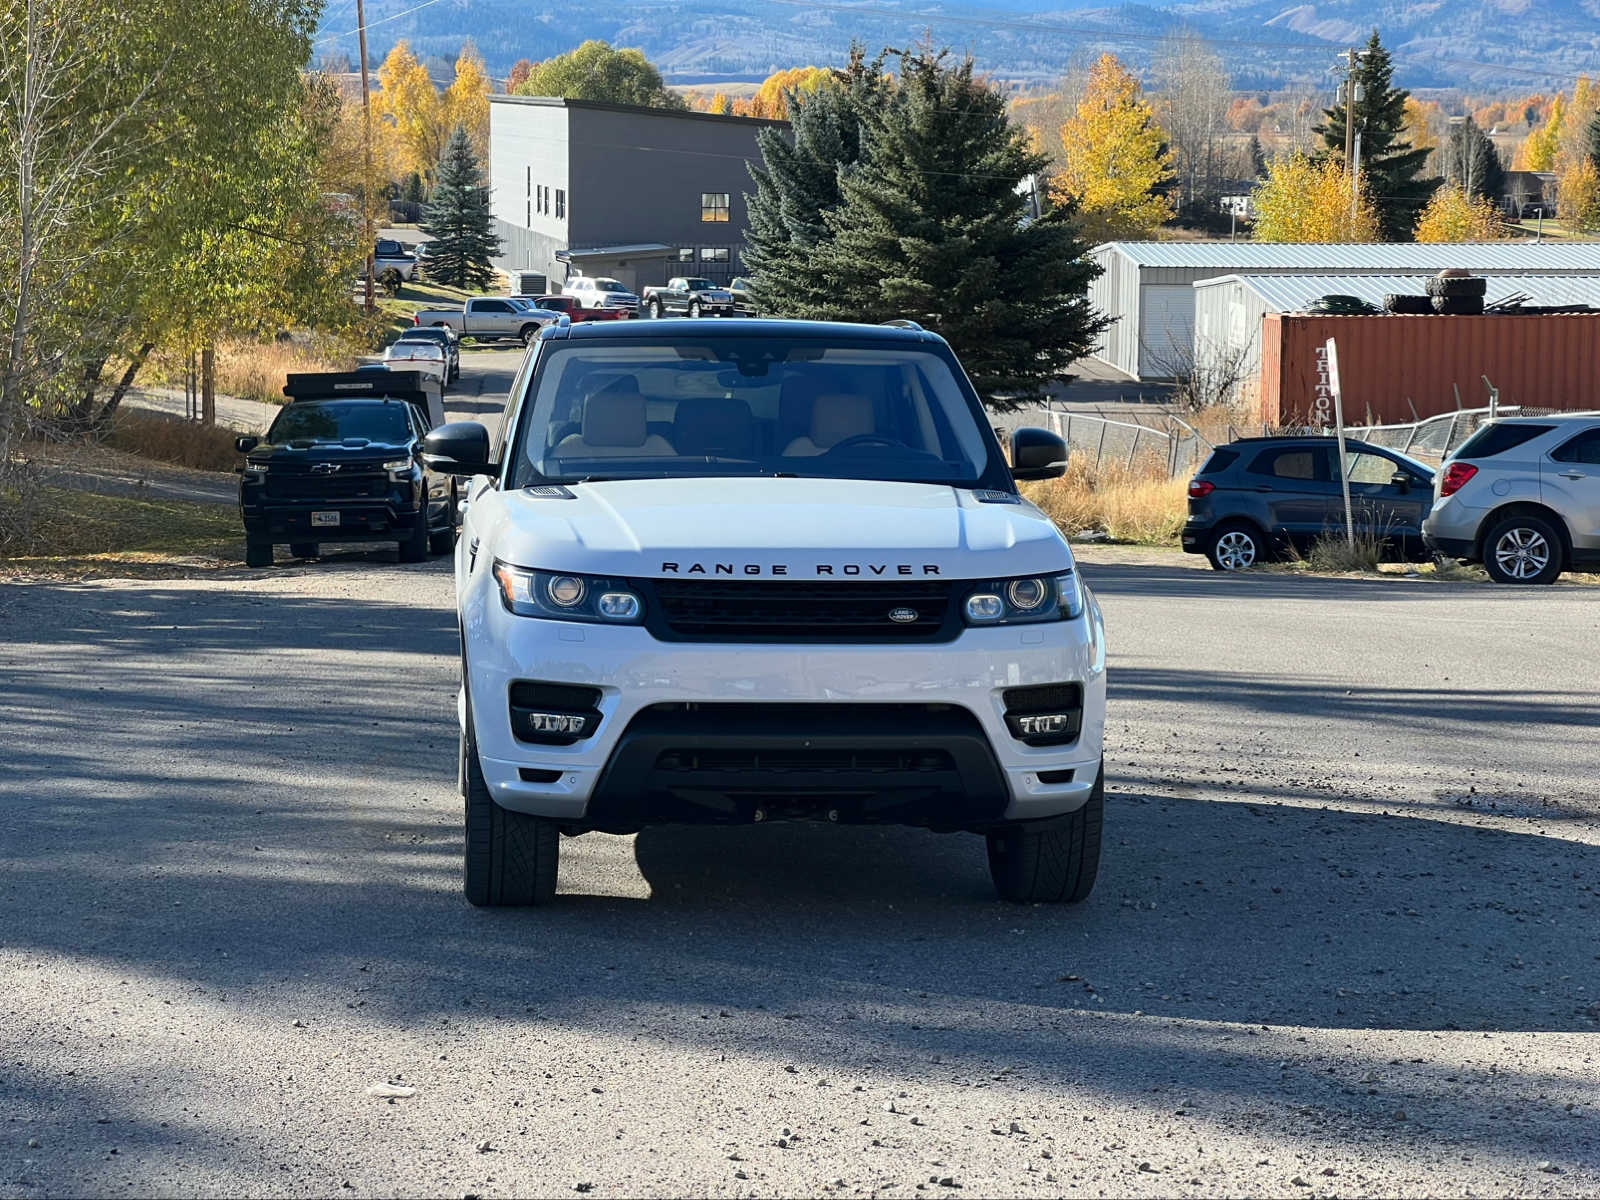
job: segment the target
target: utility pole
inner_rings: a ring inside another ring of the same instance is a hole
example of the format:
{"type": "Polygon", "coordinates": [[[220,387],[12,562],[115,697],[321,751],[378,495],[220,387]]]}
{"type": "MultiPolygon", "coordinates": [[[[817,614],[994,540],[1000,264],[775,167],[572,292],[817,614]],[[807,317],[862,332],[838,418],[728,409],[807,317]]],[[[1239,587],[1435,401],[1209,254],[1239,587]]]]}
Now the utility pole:
{"type": "Polygon", "coordinates": [[[1351,218],[1353,223],[1359,210],[1359,141],[1356,132],[1356,105],[1364,99],[1364,88],[1356,81],[1356,70],[1366,55],[1355,46],[1337,56],[1345,61],[1346,77],[1341,89],[1345,110],[1345,142],[1344,165],[1351,184],[1351,218]]]}
{"type": "Polygon", "coordinates": [[[372,221],[372,185],[373,181],[372,138],[367,42],[364,15],[364,0],[356,0],[362,92],[364,169],[361,201],[363,209],[363,235],[365,240],[364,309],[369,315],[375,308],[374,285],[374,258],[375,234],[372,221]]]}

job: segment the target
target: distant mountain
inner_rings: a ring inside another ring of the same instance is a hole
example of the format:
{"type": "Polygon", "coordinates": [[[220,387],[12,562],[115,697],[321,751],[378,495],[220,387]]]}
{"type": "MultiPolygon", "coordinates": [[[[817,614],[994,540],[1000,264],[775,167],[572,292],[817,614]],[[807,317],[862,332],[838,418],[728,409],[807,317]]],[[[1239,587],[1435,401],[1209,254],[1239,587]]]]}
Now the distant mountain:
{"type": "MultiPolygon", "coordinates": [[[[641,48],[674,83],[757,80],[784,66],[842,62],[853,38],[873,50],[913,42],[928,32],[938,42],[975,55],[982,71],[1020,84],[1045,82],[1107,50],[1135,64],[1145,64],[1160,37],[1183,25],[1218,41],[1240,87],[1327,86],[1334,52],[1378,29],[1395,55],[1398,78],[1405,86],[1548,91],[1567,85],[1578,73],[1600,74],[1600,0],[1315,0],[1180,0],[1168,5],[1107,5],[1101,0],[972,0],[950,4],[921,0],[461,0],[366,0],[370,53],[375,63],[402,37],[423,55],[452,60],[465,39],[474,40],[494,74],[504,75],[518,58],[538,60],[570,49],[588,37],[641,48]]],[[[329,0],[316,53],[356,55],[354,0],[329,0]]]]}

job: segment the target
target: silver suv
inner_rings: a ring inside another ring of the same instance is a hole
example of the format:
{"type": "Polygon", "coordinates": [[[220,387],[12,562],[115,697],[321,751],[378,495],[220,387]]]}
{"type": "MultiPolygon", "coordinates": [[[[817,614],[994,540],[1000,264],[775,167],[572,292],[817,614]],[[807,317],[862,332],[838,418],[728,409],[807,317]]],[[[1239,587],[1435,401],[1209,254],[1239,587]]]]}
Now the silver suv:
{"type": "Polygon", "coordinates": [[[1482,564],[1495,582],[1517,584],[1550,584],[1565,570],[1600,566],[1600,415],[1505,419],[1487,424],[1457,450],[1436,476],[1434,505],[1422,528],[1425,542],[1435,553],[1482,564]]]}

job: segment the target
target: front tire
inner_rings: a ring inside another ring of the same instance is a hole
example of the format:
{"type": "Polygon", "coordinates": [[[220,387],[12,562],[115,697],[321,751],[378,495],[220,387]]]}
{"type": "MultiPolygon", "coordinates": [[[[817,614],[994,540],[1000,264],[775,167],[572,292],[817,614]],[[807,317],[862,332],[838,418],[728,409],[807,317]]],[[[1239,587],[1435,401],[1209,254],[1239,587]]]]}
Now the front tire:
{"type": "Polygon", "coordinates": [[[250,568],[265,568],[273,565],[274,557],[274,548],[272,544],[251,541],[247,541],[245,552],[245,565],[250,568]]]}
{"type": "Polygon", "coordinates": [[[404,539],[398,543],[398,559],[403,563],[416,563],[425,561],[429,545],[429,531],[427,525],[427,504],[425,496],[418,511],[412,528],[404,539]]]}
{"type": "Polygon", "coordinates": [[[1488,531],[1483,544],[1483,563],[1488,574],[1495,583],[1523,585],[1549,585],[1560,575],[1564,565],[1564,543],[1554,525],[1546,519],[1531,515],[1513,515],[1496,522],[1488,531]]]}
{"type": "Polygon", "coordinates": [[[664,307],[662,303],[659,299],[653,299],[650,304],[648,309],[650,316],[654,319],[662,319],[664,316],[664,307]]]}
{"type": "Polygon", "coordinates": [[[446,523],[443,529],[432,532],[429,536],[428,549],[431,554],[438,555],[446,553],[453,549],[455,540],[455,525],[457,509],[457,490],[452,486],[449,499],[449,505],[446,511],[446,523]]]}
{"type": "Polygon", "coordinates": [[[558,876],[560,841],[559,827],[551,820],[507,810],[494,802],[483,777],[472,730],[470,704],[467,710],[467,727],[459,739],[459,783],[465,811],[464,891],[468,902],[479,907],[547,905],[554,900],[558,876]]]}
{"type": "Polygon", "coordinates": [[[536,325],[528,325],[521,328],[520,335],[524,345],[531,347],[539,336],[540,326],[536,325]]]}
{"type": "Polygon", "coordinates": [[[317,543],[295,543],[290,546],[291,555],[296,558],[303,559],[317,558],[320,548],[317,543]]]}
{"type": "Polygon", "coordinates": [[[987,834],[989,868],[994,885],[1001,898],[1016,903],[1078,903],[1090,895],[1097,876],[1103,828],[1104,784],[1103,763],[1088,801],[1077,812],[1038,828],[1022,825],[987,834]]]}
{"type": "Polygon", "coordinates": [[[688,307],[688,316],[693,319],[701,318],[702,312],[700,304],[696,301],[691,303],[688,307]]]}
{"type": "Polygon", "coordinates": [[[1264,538],[1255,527],[1241,522],[1227,522],[1214,529],[1206,545],[1206,555],[1214,570],[1226,572],[1238,572],[1255,566],[1266,559],[1264,538]]]}

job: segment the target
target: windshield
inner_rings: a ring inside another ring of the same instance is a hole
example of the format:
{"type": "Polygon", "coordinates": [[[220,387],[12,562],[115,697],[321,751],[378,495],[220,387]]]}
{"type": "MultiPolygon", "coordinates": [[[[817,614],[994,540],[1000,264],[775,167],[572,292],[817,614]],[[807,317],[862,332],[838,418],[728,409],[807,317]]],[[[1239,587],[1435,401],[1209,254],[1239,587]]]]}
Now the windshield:
{"type": "Polygon", "coordinates": [[[899,342],[705,336],[693,338],[551,343],[542,351],[522,416],[511,469],[513,487],[548,481],[711,475],[780,475],[979,485],[991,459],[974,396],[960,383],[947,358],[934,350],[899,342]]]}
{"type": "Polygon", "coordinates": [[[284,408],[273,422],[266,437],[267,443],[281,445],[297,441],[336,442],[347,440],[363,440],[398,445],[408,442],[411,436],[405,405],[402,401],[378,402],[367,400],[324,402],[296,402],[284,408]]]}
{"type": "Polygon", "coordinates": [[[394,359],[439,360],[443,358],[443,351],[441,347],[431,342],[400,340],[388,347],[387,358],[394,359]]]}
{"type": "Polygon", "coordinates": [[[685,281],[688,290],[695,291],[713,289],[713,284],[709,280],[701,278],[690,278],[685,281]]]}
{"type": "Polygon", "coordinates": [[[627,290],[619,281],[609,278],[600,278],[595,281],[595,286],[597,290],[605,292],[624,292],[627,290]]]}

